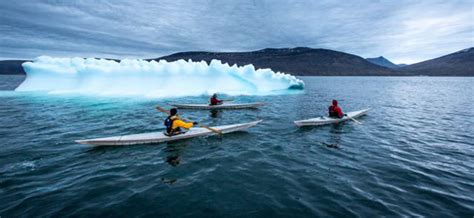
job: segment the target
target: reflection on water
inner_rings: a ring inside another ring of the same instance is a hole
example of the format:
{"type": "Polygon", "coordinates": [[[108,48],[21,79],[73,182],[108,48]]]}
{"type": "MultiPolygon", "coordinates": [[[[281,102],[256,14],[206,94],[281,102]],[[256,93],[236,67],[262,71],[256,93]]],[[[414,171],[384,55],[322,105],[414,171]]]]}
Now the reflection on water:
{"type": "Polygon", "coordinates": [[[179,156],[175,155],[171,155],[166,157],[166,162],[172,166],[175,167],[179,165],[180,164],[180,160],[179,156]]]}
{"type": "Polygon", "coordinates": [[[324,145],[329,148],[336,148],[336,149],[340,148],[341,143],[346,123],[344,122],[340,123],[332,124],[329,133],[329,137],[327,141],[325,142],[320,142],[324,145]]]}
{"type": "Polygon", "coordinates": [[[338,149],[339,148],[339,144],[335,143],[331,144],[325,142],[321,142],[322,144],[329,148],[334,148],[338,149]]]}
{"type": "Polygon", "coordinates": [[[180,164],[181,160],[180,156],[186,147],[186,146],[187,145],[182,142],[171,142],[169,143],[168,143],[165,149],[164,149],[167,154],[166,158],[166,162],[170,165],[174,167],[178,166],[180,164]]]}
{"type": "Polygon", "coordinates": [[[210,110],[210,117],[213,118],[218,118],[222,117],[222,115],[223,111],[221,110],[210,110]]]}
{"type": "MultiPolygon", "coordinates": [[[[185,143],[181,142],[169,142],[171,143],[167,143],[165,148],[164,149],[165,155],[166,153],[165,162],[167,163],[172,167],[178,167],[181,163],[181,157],[187,146],[185,143]]],[[[178,179],[175,174],[171,174],[161,178],[161,181],[166,184],[172,185],[178,181],[178,179]]]]}
{"type": "Polygon", "coordinates": [[[161,181],[166,184],[173,184],[178,180],[175,178],[169,179],[165,178],[161,178],[161,181]]]}

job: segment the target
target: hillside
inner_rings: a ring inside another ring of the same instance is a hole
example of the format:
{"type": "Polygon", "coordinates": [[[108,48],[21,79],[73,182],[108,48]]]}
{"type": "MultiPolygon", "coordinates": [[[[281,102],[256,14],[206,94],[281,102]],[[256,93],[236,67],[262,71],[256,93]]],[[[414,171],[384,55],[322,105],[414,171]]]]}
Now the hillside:
{"type": "MultiPolygon", "coordinates": [[[[252,64],[257,68],[270,68],[275,71],[283,72],[303,76],[389,76],[404,75],[408,76],[413,75],[442,76],[474,76],[474,48],[470,48],[437,58],[406,66],[395,65],[383,57],[367,60],[358,56],[346,53],[324,49],[315,49],[303,47],[287,48],[276,49],[270,48],[257,51],[245,52],[185,52],[177,53],[152,60],[161,60],[173,61],[181,59],[188,60],[199,61],[203,60],[209,63],[213,59],[220,60],[231,65],[236,64],[240,66],[252,64]],[[368,61],[376,62],[383,65],[385,60],[394,65],[379,66],[368,61]]],[[[0,62],[0,74],[25,74],[21,64],[27,60],[6,60],[0,62]]]]}
{"type": "Polygon", "coordinates": [[[21,64],[27,60],[2,60],[4,61],[0,61],[0,75],[13,74],[21,75],[25,75],[25,73],[21,64]]]}
{"type": "Polygon", "coordinates": [[[406,66],[398,69],[404,72],[414,75],[441,76],[474,76],[474,47],[466,49],[450,54],[437,58],[406,66]]]}
{"type": "Polygon", "coordinates": [[[346,53],[324,49],[315,49],[303,47],[285,48],[278,49],[270,48],[257,51],[247,52],[187,52],[177,53],[159,58],[154,60],[162,60],[173,61],[181,59],[187,60],[191,59],[194,61],[205,61],[209,63],[212,59],[217,59],[222,61],[231,65],[236,64],[240,66],[249,64],[253,64],[257,68],[270,68],[275,71],[286,72],[294,75],[307,76],[376,76],[399,75],[400,73],[384,67],[373,64],[358,56],[346,53]]]}

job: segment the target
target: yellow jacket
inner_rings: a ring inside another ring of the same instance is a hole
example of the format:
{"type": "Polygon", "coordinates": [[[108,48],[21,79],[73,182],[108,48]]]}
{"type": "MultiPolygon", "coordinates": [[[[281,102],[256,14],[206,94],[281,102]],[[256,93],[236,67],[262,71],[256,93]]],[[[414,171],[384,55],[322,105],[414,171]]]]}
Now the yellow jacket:
{"type": "Polygon", "coordinates": [[[169,119],[173,120],[172,129],[175,129],[179,127],[188,129],[192,127],[193,127],[193,123],[191,122],[186,122],[182,121],[177,115],[172,117],[169,119]]]}

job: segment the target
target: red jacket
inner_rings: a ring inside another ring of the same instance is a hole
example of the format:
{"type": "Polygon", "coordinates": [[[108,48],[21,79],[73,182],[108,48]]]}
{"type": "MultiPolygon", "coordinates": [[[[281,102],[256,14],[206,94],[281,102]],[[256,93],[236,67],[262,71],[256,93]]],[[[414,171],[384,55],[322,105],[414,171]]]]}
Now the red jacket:
{"type": "Polygon", "coordinates": [[[333,116],[332,117],[336,116],[340,118],[341,118],[345,115],[344,114],[342,110],[338,105],[337,101],[335,100],[333,100],[333,102],[332,106],[329,107],[329,116],[333,116]]]}
{"type": "Polygon", "coordinates": [[[223,101],[221,100],[216,99],[218,98],[211,97],[210,101],[210,105],[217,105],[222,104],[223,101]]]}

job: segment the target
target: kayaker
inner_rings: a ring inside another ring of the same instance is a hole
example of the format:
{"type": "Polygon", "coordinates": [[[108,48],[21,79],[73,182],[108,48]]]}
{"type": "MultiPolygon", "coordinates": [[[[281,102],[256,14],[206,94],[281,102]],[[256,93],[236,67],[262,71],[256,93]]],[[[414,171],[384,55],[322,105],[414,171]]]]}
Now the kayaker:
{"type": "Polygon", "coordinates": [[[171,136],[185,133],[181,131],[181,127],[182,128],[188,129],[199,123],[195,122],[185,122],[180,119],[177,113],[178,112],[176,108],[172,108],[169,112],[169,116],[165,119],[164,124],[166,127],[166,135],[171,136]]]}
{"type": "Polygon", "coordinates": [[[211,98],[210,99],[210,105],[219,105],[223,104],[223,100],[219,100],[217,97],[217,94],[213,94],[211,98]]]}
{"type": "Polygon", "coordinates": [[[338,105],[338,104],[337,100],[332,100],[332,104],[328,109],[329,113],[329,117],[333,117],[342,118],[344,115],[344,113],[343,113],[341,108],[338,105]]]}

